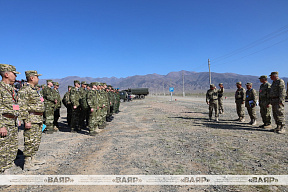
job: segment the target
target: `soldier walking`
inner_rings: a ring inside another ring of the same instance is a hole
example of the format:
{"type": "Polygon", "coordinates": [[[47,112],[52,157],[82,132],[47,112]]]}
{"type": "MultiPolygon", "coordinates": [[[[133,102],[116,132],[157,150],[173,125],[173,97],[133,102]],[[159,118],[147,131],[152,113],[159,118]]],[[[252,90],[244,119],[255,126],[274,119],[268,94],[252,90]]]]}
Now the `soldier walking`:
{"type": "Polygon", "coordinates": [[[209,120],[210,122],[212,118],[213,108],[215,112],[215,121],[219,121],[218,118],[219,114],[218,113],[218,92],[214,84],[210,84],[210,88],[211,89],[207,90],[206,97],[206,102],[209,106],[209,120]]]}
{"type": "Polygon", "coordinates": [[[238,117],[237,121],[244,122],[245,122],[245,114],[244,110],[245,96],[245,90],[242,86],[242,83],[240,82],[238,82],[236,83],[237,89],[235,93],[235,98],[236,108],[237,114],[239,118],[238,117]]]}
{"type": "Polygon", "coordinates": [[[18,147],[18,129],[16,125],[17,124],[16,120],[19,115],[19,106],[17,103],[13,86],[17,76],[16,74],[21,74],[17,72],[15,67],[11,65],[5,64],[0,64],[0,74],[2,77],[2,81],[0,81],[0,172],[4,172],[4,174],[9,174],[10,170],[9,169],[15,164],[13,162],[17,155],[18,147]]]}
{"type": "Polygon", "coordinates": [[[256,125],[257,121],[256,123],[257,116],[256,115],[257,95],[256,90],[252,88],[252,83],[246,83],[246,87],[247,89],[246,93],[245,106],[247,109],[251,122],[250,120],[249,124],[254,125],[256,125]]]}
{"type": "Polygon", "coordinates": [[[262,84],[260,85],[259,94],[259,99],[260,113],[262,118],[263,124],[263,125],[258,126],[261,128],[266,128],[264,129],[272,128],[271,123],[271,108],[272,108],[270,104],[270,94],[271,84],[267,81],[267,77],[266,75],[262,75],[259,79],[262,84]]]}
{"type": "Polygon", "coordinates": [[[273,82],[271,86],[270,95],[270,102],[272,106],[273,116],[277,126],[276,128],[271,131],[273,131],[280,134],[285,133],[285,116],[284,105],[286,93],[285,88],[285,82],[281,79],[279,78],[278,73],[279,72],[271,72],[270,77],[273,82]]]}
{"type": "Polygon", "coordinates": [[[224,88],[223,83],[219,83],[219,87],[220,89],[218,91],[218,100],[219,114],[224,114],[223,104],[223,100],[224,88]]]}
{"type": "Polygon", "coordinates": [[[28,83],[19,90],[19,103],[21,106],[21,118],[24,122],[24,149],[23,153],[25,157],[25,161],[24,168],[29,171],[30,170],[36,170],[40,168],[34,165],[44,164],[46,161],[38,161],[35,159],[35,155],[39,148],[41,141],[42,132],[43,118],[43,112],[45,111],[44,106],[44,100],[42,96],[38,90],[36,86],[38,83],[40,74],[36,73],[38,72],[33,70],[31,71],[25,71],[26,78],[28,83]]]}

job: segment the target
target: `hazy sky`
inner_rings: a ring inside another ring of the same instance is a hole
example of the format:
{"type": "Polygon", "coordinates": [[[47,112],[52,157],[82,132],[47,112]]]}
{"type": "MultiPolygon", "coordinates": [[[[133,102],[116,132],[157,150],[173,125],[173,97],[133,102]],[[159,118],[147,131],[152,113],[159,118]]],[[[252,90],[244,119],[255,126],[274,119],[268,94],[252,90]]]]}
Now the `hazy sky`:
{"type": "Polygon", "coordinates": [[[271,71],[279,71],[281,76],[288,76],[288,0],[0,0],[0,62],[15,65],[18,71],[23,72],[18,78],[24,78],[24,70],[36,70],[43,74],[43,78],[62,78],[68,76],[93,77],[123,77],[156,73],[164,75],[169,72],[183,70],[200,72],[208,70],[208,59],[211,58],[211,70],[220,73],[229,72],[250,75],[269,75],[271,71]]]}

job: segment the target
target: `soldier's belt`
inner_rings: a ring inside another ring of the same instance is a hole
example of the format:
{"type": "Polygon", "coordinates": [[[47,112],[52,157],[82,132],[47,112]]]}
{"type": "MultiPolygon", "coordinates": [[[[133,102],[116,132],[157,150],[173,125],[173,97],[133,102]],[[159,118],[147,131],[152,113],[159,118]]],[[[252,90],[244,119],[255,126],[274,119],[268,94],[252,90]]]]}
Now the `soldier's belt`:
{"type": "Polygon", "coordinates": [[[18,117],[12,114],[6,113],[4,113],[1,115],[7,118],[16,119],[18,117]]]}
{"type": "Polygon", "coordinates": [[[43,114],[43,112],[33,112],[29,111],[29,114],[42,116],[43,114]]]}

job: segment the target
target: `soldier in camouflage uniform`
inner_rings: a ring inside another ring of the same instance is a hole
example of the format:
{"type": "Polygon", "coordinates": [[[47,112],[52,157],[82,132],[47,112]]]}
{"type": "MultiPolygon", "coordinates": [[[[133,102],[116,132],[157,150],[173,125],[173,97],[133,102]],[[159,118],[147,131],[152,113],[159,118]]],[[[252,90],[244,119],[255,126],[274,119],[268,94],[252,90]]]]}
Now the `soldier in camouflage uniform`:
{"type": "Polygon", "coordinates": [[[223,114],[224,113],[223,104],[223,98],[224,90],[223,83],[219,83],[220,90],[219,88],[218,93],[218,102],[219,114],[223,114]]]}
{"type": "Polygon", "coordinates": [[[45,86],[43,90],[43,94],[45,110],[44,115],[45,116],[46,132],[44,133],[51,134],[55,131],[53,126],[54,118],[54,110],[55,106],[57,103],[58,102],[53,93],[52,88],[53,84],[52,80],[46,80],[47,84],[47,86],[45,86]]]}
{"type": "Polygon", "coordinates": [[[211,89],[207,90],[206,97],[206,102],[209,106],[209,120],[210,122],[212,118],[213,108],[215,112],[215,121],[219,121],[218,118],[219,114],[218,113],[218,92],[214,84],[210,84],[210,88],[211,89]]]}
{"type": "Polygon", "coordinates": [[[90,84],[92,88],[88,93],[87,96],[87,102],[89,106],[89,112],[90,110],[89,117],[89,131],[91,136],[92,136],[96,135],[99,131],[98,126],[99,122],[99,118],[97,118],[97,115],[100,113],[97,113],[100,109],[101,106],[99,106],[99,94],[97,90],[97,82],[94,82],[90,84]]]}
{"type": "Polygon", "coordinates": [[[80,100],[81,111],[80,124],[83,127],[81,128],[85,128],[88,123],[89,116],[88,111],[87,94],[88,92],[86,88],[87,88],[87,84],[86,81],[82,81],[81,83],[81,87],[79,88],[80,100]],[[84,122],[86,119],[86,123],[84,122]]]}
{"type": "Polygon", "coordinates": [[[81,109],[80,104],[80,95],[79,91],[80,85],[80,81],[76,80],[74,82],[74,87],[71,88],[70,94],[70,98],[72,109],[71,126],[71,132],[75,132],[80,131],[80,123],[79,121],[81,109]]]}
{"type": "Polygon", "coordinates": [[[245,113],[244,109],[245,97],[245,90],[242,86],[242,83],[240,82],[238,82],[236,83],[237,89],[235,93],[235,96],[236,110],[239,118],[237,120],[241,122],[245,122],[245,113]]]}
{"type": "Polygon", "coordinates": [[[120,96],[118,88],[116,91],[115,89],[116,97],[116,103],[115,112],[116,114],[119,113],[120,103],[120,96]]]}
{"type": "Polygon", "coordinates": [[[71,122],[72,108],[70,98],[70,91],[72,87],[72,86],[69,85],[68,88],[68,90],[63,97],[62,102],[67,109],[67,123],[70,128],[71,122]]]}
{"type": "Polygon", "coordinates": [[[57,101],[57,104],[55,104],[54,109],[54,116],[53,127],[54,131],[58,131],[59,127],[58,121],[60,116],[60,112],[61,104],[62,104],[61,102],[61,98],[58,88],[59,90],[59,83],[57,82],[53,82],[54,87],[52,91],[53,91],[54,97],[57,101]]]}
{"type": "Polygon", "coordinates": [[[271,108],[272,108],[270,104],[270,94],[271,84],[267,81],[267,77],[268,76],[264,75],[259,78],[261,83],[259,91],[259,99],[260,113],[264,124],[259,126],[260,128],[264,128],[269,129],[267,128],[272,128],[271,123],[271,108]]]}
{"type": "Polygon", "coordinates": [[[15,164],[13,162],[17,155],[18,147],[18,129],[16,125],[16,120],[19,115],[19,106],[16,100],[13,85],[17,76],[16,74],[21,74],[17,72],[15,67],[11,65],[5,64],[0,64],[0,74],[2,77],[2,81],[0,81],[0,172],[4,172],[4,174],[9,174],[9,169],[15,164]]]}
{"type": "Polygon", "coordinates": [[[43,112],[45,111],[44,106],[44,100],[42,96],[35,86],[38,83],[40,74],[36,73],[38,72],[33,70],[31,71],[25,71],[26,76],[27,80],[27,85],[22,87],[19,91],[19,103],[21,106],[21,118],[24,122],[24,149],[23,153],[25,157],[25,163],[24,168],[28,170],[36,170],[40,168],[34,165],[46,163],[44,161],[38,161],[35,159],[35,155],[39,148],[41,140],[42,133],[43,117],[43,112]]]}
{"type": "Polygon", "coordinates": [[[285,82],[281,79],[279,78],[278,73],[279,72],[272,72],[270,75],[271,80],[273,80],[270,91],[270,102],[272,106],[273,116],[277,126],[273,131],[280,134],[283,133],[285,133],[285,116],[284,105],[286,93],[285,86],[285,82]]]}
{"type": "Polygon", "coordinates": [[[257,120],[256,111],[256,105],[258,98],[257,100],[257,95],[256,90],[252,88],[252,83],[246,83],[246,87],[247,89],[246,93],[245,106],[246,107],[251,120],[249,124],[254,125],[256,125],[256,118],[257,120]]]}

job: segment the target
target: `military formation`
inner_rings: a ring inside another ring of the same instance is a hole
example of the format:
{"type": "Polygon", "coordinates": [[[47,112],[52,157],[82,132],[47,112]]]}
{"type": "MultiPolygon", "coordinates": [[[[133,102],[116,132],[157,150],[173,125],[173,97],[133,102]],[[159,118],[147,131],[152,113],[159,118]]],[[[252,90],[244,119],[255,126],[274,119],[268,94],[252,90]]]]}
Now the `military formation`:
{"type": "MultiPolygon", "coordinates": [[[[252,88],[253,84],[249,82],[245,84],[247,89],[243,88],[241,82],[237,82],[236,85],[237,89],[235,93],[235,97],[236,109],[238,117],[237,121],[241,122],[245,122],[245,106],[250,118],[249,124],[253,125],[253,126],[257,124],[256,106],[260,106],[260,112],[263,124],[259,126],[259,128],[270,129],[274,132],[280,134],[285,133],[285,117],[284,106],[286,94],[285,83],[279,76],[278,72],[271,72],[270,79],[273,81],[272,86],[267,80],[268,76],[264,75],[259,77],[260,82],[262,83],[259,90],[259,101],[258,99],[258,95],[256,90],[252,88]],[[271,109],[276,124],[276,128],[272,129],[271,120],[271,109]]],[[[219,121],[218,115],[224,113],[223,104],[223,98],[224,88],[222,82],[219,85],[219,90],[217,90],[214,84],[210,84],[210,88],[206,94],[206,102],[209,106],[209,121],[213,120],[212,119],[213,109],[215,112],[215,121],[219,121]]]]}
{"type": "Polygon", "coordinates": [[[27,83],[23,84],[16,94],[14,84],[18,73],[13,65],[5,64],[0,64],[0,74],[2,78],[0,82],[0,172],[4,174],[9,174],[10,168],[15,166],[14,161],[16,158],[18,150],[18,128],[22,123],[24,127],[23,135],[24,139],[24,147],[23,154],[25,158],[24,163],[24,169],[28,171],[40,169],[38,165],[45,164],[45,161],[36,160],[35,155],[40,147],[42,133],[51,134],[59,130],[59,126],[58,122],[60,115],[60,110],[62,103],[67,109],[67,125],[71,128],[71,132],[79,132],[83,129],[89,129],[89,135],[94,136],[106,127],[107,123],[113,120],[113,114],[118,113],[120,105],[120,96],[118,90],[105,83],[93,82],[88,84],[84,81],[80,83],[77,79],[74,82],[74,87],[68,85],[68,89],[62,100],[59,91],[59,83],[48,79],[46,85],[38,86],[40,74],[35,70],[25,71],[27,83]]]}

